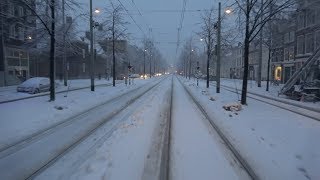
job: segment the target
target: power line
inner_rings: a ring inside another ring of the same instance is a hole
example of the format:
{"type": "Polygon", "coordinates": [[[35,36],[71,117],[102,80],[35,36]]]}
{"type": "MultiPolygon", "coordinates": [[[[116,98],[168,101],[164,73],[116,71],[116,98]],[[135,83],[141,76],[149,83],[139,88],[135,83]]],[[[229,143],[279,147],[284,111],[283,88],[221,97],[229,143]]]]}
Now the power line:
{"type": "Polygon", "coordinates": [[[177,54],[180,45],[180,41],[181,35],[182,26],[184,19],[184,17],[186,9],[187,0],[183,0],[183,4],[180,18],[179,27],[178,26],[177,43],[176,52],[177,54]]]}
{"type": "Polygon", "coordinates": [[[149,27],[149,30],[151,26],[150,25],[144,17],[143,15],[137,6],[135,2],[136,1],[131,0],[133,1],[131,1],[132,3],[135,7],[138,12],[138,13],[142,18],[144,22],[145,20],[145,22],[147,26],[148,29],[149,27]]]}
{"type": "Polygon", "coordinates": [[[117,0],[127,13],[135,24],[140,30],[144,35],[145,37],[146,35],[142,28],[141,27],[132,16],[123,4],[120,0],[117,0]]]}

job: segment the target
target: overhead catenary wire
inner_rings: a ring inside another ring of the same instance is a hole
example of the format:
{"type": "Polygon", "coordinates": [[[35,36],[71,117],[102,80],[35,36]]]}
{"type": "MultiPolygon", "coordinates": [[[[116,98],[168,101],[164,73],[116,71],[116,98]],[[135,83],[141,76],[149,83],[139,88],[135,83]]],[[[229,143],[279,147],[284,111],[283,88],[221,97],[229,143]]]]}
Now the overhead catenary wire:
{"type": "Polygon", "coordinates": [[[127,9],[120,0],[117,0],[126,12],[132,20],[134,23],[144,35],[145,37],[146,35],[146,34],[142,28],[136,21],[132,16],[127,9]]]}

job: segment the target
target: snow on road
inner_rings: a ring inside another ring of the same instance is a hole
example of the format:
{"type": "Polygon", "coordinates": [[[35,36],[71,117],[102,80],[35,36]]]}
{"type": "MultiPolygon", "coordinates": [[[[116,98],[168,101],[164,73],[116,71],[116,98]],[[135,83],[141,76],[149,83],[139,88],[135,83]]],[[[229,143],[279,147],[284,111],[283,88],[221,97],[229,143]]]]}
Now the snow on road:
{"type": "Polygon", "coordinates": [[[222,143],[218,138],[208,121],[200,112],[177,80],[175,80],[173,100],[172,121],[171,138],[172,136],[171,147],[171,166],[170,164],[172,179],[179,180],[189,180],[199,179],[203,180],[210,179],[240,179],[237,171],[233,167],[231,158],[226,157],[228,153],[224,152],[222,143]]]}
{"type": "Polygon", "coordinates": [[[199,101],[207,112],[209,116],[214,118],[217,125],[221,128],[224,133],[249,163],[261,179],[286,179],[297,180],[304,179],[308,180],[313,179],[320,179],[320,173],[319,169],[320,161],[320,145],[319,141],[320,133],[320,124],[319,122],[273,106],[248,98],[248,106],[244,106],[242,112],[234,113],[225,110],[221,107],[226,104],[238,101],[238,96],[234,93],[222,89],[220,94],[215,94],[215,87],[211,86],[209,89],[205,88],[205,82],[201,81],[198,88],[194,81],[189,81],[181,78],[187,86],[199,101]]]}
{"type": "Polygon", "coordinates": [[[61,122],[71,117],[95,106],[127,92],[132,91],[154,80],[149,79],[147,80],[135,80],[135,85],[127,86],[124,84],[119,84],[115,87],[109,86],[97,87],[95,92],[91,92],[89,88],[81,90],[69,92],[68,96],[66,98],[64,93],[56,95],[56,101],[52,102],[48,102],[48,97],[46,96],[8,103],[0,104],[0,112],[1,116],[0,123],[0,149],[1,149],[26,137],[38,132],[38,131],[49,127],[54,124],[61,122]],[[57,107],[64,108],[58,111],[57,107]]]}
{"type": "Polygon", "coordinates": [[[38,179],[74,179],[78,180],[83,179],[100,179],[117,180],[122,179],[141,180],[145,169],[146,162],[151,158],[149,154],[152,143],[152,135],[155,130],[160,128],[160,121],[164,118],[163,105],[166,104],[171,78],[167,78],[158,88],[147,93],[121,113],[114,118],[74,149],[64,156],[51,167],[35,178],[38,179]]]}

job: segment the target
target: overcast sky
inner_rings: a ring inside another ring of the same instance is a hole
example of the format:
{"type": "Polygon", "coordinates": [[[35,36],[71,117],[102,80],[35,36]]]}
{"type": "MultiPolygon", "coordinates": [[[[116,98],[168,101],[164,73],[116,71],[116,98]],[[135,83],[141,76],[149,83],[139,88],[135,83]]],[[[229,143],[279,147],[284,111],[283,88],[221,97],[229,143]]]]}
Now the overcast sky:
{"type": "MultiPolygon", "coordinates": [[[[135,44],[141,47],[144,34],[152,37],[155,43],[158,48],[169,62],[174,62],[174,59],[178,57],[179,53],[176,54],[177,31],[181,17],[181,12],[183,5],[183,0],[120,0],[144,32],[142,32],[139,28],[128,15],[125,15],[126,21],[131,23],[127,25],[130,38],[129,40],[131,44],[135,44]],[[142,16],[138,13],[138,9],[141,12],[142,16]],[[148,29],[152,29],[151,33],[148,29]]],[[[186,9],[181,34],[181,47],[186,39],[193,36],[193,40],[202,50],[202,45],[198,37],[195,33],[200,31],[201,23],[202,23],[200,18],[203,10],[208,9],[211,7],[217,8],[219,0],[187,0],[186,9]]],[[[110,5],[110,0],[93,0],[93,8],[102,8],[108,8],[110,5]]],[[[223,6],[225,6],[232,3],[232,0],[221,1],[223,6]]],[[[89,0],[78,0],[79,2],[88,3],[85,8],[89,7],[89,0]]],[[[114,4],[119,3],[118,0],[113,0],[114,4]]],[[[103,15],[102,11],[101,15],[103,15]]]]}

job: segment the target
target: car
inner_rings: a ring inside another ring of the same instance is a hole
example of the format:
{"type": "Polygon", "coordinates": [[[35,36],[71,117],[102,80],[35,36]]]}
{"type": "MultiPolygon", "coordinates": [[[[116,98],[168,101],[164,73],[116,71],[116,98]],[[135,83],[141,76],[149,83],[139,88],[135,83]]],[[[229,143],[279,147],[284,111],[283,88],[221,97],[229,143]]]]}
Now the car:
{"type": "Polygon", "coordinates": [[[25,81],[19,85],[17,87],[17,92],[26,92],[31,94],[35,94],[37,93],[49,91],[50,87],[50,82],[49,78],[43,77],[34,77],[25,81]]]}

